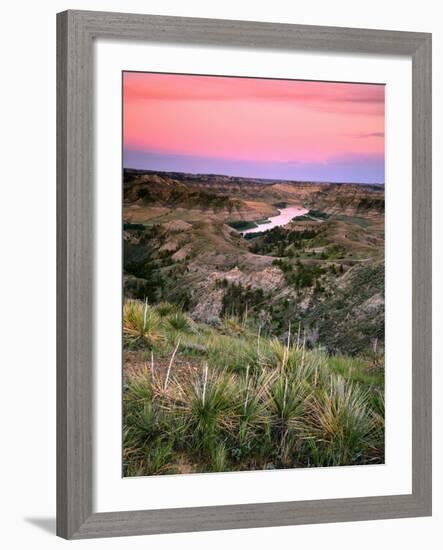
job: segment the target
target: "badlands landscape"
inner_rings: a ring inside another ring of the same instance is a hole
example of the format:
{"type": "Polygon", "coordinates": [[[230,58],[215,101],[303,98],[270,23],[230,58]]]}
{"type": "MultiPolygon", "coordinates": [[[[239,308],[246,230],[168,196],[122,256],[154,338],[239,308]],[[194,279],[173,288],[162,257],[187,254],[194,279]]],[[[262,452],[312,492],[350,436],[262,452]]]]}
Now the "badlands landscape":
{"type": "Polygon", "coordinates": [[[124,185],[124,243],[125,297],[147,299],[149,303],[167,301],[181,306],[194,321],[212,324],[220,322],[227,315],[241,318],[245,313],[273,335],[282,335],[287,330],[289,320],[296,327],[300,322],[309,346],[320,345],[332,353],[362,354],[371,348],[376,340],[381,347],[384,339],[383,281],[384,277],[384,187],[379,185],[323,184],[304,182],[272,182],[229,177],[143,172],[126,170],[124,185]],[[268,231],[269,219],[292,207],[304,214],[268,231]]]}
{"type": "Polygon", "coordinates": [[[225,176],[125,169],[123,187],[124,305],[124,475],[140,475],[380,463],[384,461],[384,185],[371,184],[329,183],[269,180],[225,176]]]}

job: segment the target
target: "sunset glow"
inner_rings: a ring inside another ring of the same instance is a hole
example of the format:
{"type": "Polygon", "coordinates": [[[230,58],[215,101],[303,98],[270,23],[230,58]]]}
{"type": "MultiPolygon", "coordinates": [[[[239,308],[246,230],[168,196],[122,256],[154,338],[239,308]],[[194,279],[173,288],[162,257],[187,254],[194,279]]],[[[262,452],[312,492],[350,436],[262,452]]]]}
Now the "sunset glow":
{"type": "Polygon", "coordinates": [[[384,182],[384,86],[380,85],[257,79],[125,72],[123,76],[123,137],[124,167],[199,173],[209,173],[268,178],[319,181],[384,182]]]}

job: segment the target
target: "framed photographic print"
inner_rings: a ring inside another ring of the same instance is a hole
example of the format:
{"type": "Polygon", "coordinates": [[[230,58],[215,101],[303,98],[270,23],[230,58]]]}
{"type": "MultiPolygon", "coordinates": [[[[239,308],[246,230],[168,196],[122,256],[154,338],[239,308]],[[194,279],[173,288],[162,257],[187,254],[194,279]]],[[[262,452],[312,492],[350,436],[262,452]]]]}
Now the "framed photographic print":
{"type": "Polygon", "coordinates": [[[431,38],[429,34],[95,12],[69,11],[58,14],[58,167],[58,411],[57,532],[65,539],[421,516],[431,514],[431,38]]]}

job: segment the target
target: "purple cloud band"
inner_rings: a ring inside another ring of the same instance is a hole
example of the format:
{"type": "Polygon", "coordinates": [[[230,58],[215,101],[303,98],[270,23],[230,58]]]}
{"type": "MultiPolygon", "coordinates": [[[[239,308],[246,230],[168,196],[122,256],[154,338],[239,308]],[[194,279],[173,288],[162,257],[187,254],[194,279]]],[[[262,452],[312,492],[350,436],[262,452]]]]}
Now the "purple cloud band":
{"type": "Polygon", "coordinates": [[[293,161],[283,162],[267,162],[247,161],[160,153],[127,149],[123,153],[123,167],[152,170],[185,172],[202,174],[206,173],[280,180],[287,180],[368,183],[384,183],[384,155],[344,155],[333,158],[323,163],[310,163],[293,161]]]}

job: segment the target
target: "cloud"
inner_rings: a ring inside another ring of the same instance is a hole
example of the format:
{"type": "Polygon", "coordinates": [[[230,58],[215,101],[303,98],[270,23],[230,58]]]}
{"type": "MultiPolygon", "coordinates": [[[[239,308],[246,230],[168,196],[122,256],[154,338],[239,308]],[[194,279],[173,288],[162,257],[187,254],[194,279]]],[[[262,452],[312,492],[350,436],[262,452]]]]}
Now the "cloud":
{"type": "Polygon", "coordinates": [[[258,78],[209,76],[174,74],[125,72],[123,77],[124,93],[125,102],[148,101],[229,101],[250,100],[273,101],[293,101],[302,102],[313,109],[328,110],[341,109],[341,104],[350,107],[353,103],[355,108],[384,107],[384,85],[290,80],[286,79],[266,79],[258,78]]]}
{"type": "Polygon", "coordinates": [[[147,151],[170,156],[177,165],[189,166],[189,161],[176,159],[199,158],[212,160],[212,164],[223,167],[225,159],[229,160],[230,171],[235,165],[243,170],[246,165],[253,167],[255,173],[260,167],[282,166],[289,161],[307,167],[309,163],[318,168],[341,154],[384,154],[384,86],[378,85],[285,80],[126,72],[124,76],[123,134],[125,150],[140,152],[147,151]]]}
{"type": "Polygon", "coordinates": [[[361,139],[372,138],[382,138],[386,137],[384,132],[370,132],[368,133],[361,133],[347,134],[348,136],[357,138],[361,139]]]}

